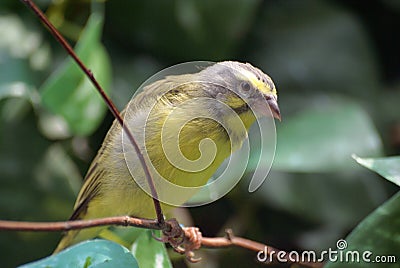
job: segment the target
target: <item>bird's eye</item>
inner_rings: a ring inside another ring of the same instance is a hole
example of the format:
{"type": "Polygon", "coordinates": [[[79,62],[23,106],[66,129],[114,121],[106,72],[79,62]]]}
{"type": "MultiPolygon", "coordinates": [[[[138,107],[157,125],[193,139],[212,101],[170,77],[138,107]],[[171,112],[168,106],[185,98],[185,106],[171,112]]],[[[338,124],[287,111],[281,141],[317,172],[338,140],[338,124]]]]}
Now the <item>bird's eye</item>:
{"type": "Polygon", "coordinates": [[[241,84],[241,88],[245,91],[249,91],[251,87],[249,83],[245,82],[242,82],[241,84]]]}

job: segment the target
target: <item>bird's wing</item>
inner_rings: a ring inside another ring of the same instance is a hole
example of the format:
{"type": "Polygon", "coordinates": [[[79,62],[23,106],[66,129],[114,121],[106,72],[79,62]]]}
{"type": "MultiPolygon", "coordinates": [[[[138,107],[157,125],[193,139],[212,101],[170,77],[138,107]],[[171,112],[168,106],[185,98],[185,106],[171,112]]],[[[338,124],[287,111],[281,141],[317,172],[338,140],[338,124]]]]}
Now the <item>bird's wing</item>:
{"type": "Polygon", "coordinates": [[[93,161],[86,175],[82,189],[79,194],[76,201],[74,208],[74,212],[70,218],[70,220],[75,220],[80,219],[83,214],[85,214],[88,204],[93,198],[98,195],[100,187],[100,178],[105,175],[105,170],[99,165],[101,157],[102,157],[104,148],[102,148],[97,155],[93,161]]]}

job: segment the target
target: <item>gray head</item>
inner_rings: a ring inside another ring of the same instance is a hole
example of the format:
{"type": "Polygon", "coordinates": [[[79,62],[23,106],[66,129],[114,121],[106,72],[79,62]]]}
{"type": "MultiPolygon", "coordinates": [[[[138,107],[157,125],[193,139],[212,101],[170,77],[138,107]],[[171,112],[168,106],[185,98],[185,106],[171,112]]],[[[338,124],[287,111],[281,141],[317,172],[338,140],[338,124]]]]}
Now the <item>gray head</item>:
{"type": "Polygon", "coordinates": [[[199,79],[206,81],[212,84],[219,85],[214,87],[210,87],[210,96],[217,97],[220,95],[228,94],[227,91],[229,90],[234,92],[244,99],[254,103],[257,107],[257,104],[268,104],[274,117],[280,120],[281,119],[280,112],[277,102],[277,91],[271,78],[260,70],[248,63],[243,63],[232,61],[223,61],[206,68],[200,72],[198,74],[199,79]]]}

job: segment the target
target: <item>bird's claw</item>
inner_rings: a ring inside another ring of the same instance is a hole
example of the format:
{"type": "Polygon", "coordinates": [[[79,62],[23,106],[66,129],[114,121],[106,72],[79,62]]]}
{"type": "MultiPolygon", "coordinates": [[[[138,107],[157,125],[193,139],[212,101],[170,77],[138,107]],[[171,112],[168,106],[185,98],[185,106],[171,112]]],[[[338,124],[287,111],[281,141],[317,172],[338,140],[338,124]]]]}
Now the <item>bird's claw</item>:
{"type": "Polygon", "coordinates": [[[185,227],[183,228],[182,228],[185,234],[184,252],[187,260],[193,263],[199,262],[202,258],[195,258],[194,250],[200,249],[201,245],[202,238],[202,234],[199,229],[200,228],[194,227],[185,227]]]}
{"type": "Polygon", "coordinates": [[[176,252],[183,255],[184,253],[187,260],[193,263],[199,262],[202,258],[195,258],[194,250],[201,248],[202,235],[198,227],[180,227],[179,223],[174,219],[172,219],[167,222],[170,224],[170,228],[162,231],[163,235],[161,238],[155,237],[153,234],[153,238],[161,242],[165,243],[169,243],[176,252]]]}

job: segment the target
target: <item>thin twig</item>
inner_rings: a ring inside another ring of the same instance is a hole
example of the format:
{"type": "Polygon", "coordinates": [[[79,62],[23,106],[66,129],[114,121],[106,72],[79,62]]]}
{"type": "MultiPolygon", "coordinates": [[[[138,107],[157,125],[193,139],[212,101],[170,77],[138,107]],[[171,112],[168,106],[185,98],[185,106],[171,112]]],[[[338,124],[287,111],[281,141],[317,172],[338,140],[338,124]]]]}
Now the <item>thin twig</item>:
{"type": "MultiPolygon", "coordinates": [[[[282,260],[286,263],[295,263],[306,267],[315,268],[320,268],[324,265],[322,262],[309,262],[298,260],[300,261],[295,261],[289,258],[287,252],[255,241],[240,237],[234,235],[231,229],[227,229],[226,232],[226,237],[202,237],[201,244],[204,247],[211,247],[215,248],[235,246],[248,249],[257,252],[263,251],[268,257],[272,254],[278,255],[279,251],[285,253],[279,255],[283,258],[282,260]]],[[[269,259],[273,259],[272,257],[269,259]]]]}
{"type": "MultiPolygon", "coordinates": [[[[0,220],[0,230],[19,231],[27,231],[40,232],[44,231],[48,232],[61,231],[67,231],[75,229],[82,229],[91,227],[108,225],[127,226],[131,226],[148,229],[159,230],[163,230],[156,220],[136,218],[128,216],[119,216],[117,217],[112,217],[87,220],[81,220],[58,222],[24,222],[0,220]]],[[[234,246],[251,250],[257,253],[261,251],[265,252],[268,256],[274,252],[276,254],[283,251],[284,261],[287,263],[295,263],[305,267],[316,268],[321,268],[324,263],[316,262],[294,261],[289,258],[287,252],[272,247],[255,241],[240,237],[234,236],[233,232],[230,229],[226,231],[226,237],[208,237],[196,236],[201,240],[196,242],[202,247],[217,248],[230,247],[234,246]]],[[[187,230],[192,228],[185,228],[184,236],[186,241],[190,241],[193,240],[191,236],[195,234],[195,232],[187,232],[187,230]]],[[[172,220],[172,224],[174,224],[174,220],[172,220]]],[[[197,249],[201,247],[194,247],[197,249]]]]}
{"type": "Polygon", "coordinates": [[[124,123],[122,118],[119,112],[111,100],[107,95],[98,82],[95,78],[93,74],[84,64],[75,53],[72,48],[69,44],[52,24],[46,17],[40,9],[30,0],[20,0],[35,13],[42,23],[46,25],[50,32],[54,37],[64,48],[67,52],[75,61],[82,70],[88,77],[91,81],[103,99],[106,103],[109,109],[113,115],[117,120],[124,130],[127,135],[137,154],[141,165],[143,169],[152,194],[153,201],[157,217],[158,223],[165,228],[170,228],[167,226],[165,226],[165,222],[160,203],[158,200],[158,195],[156,190],[155,185],[148,167],[146,163],[143,155],[139,147],[132,134],[128,128],[124,123]]]}
{"type": "Polygon", "coordinates": [[[29,231],[38,232],[43,231],[50,232],[67,231],[77,229],[81,229],[98,226],[114,225],[121,226],[132,226],[140,228],[152,229],[157,230],[161,229],[160,226],[156,220],[144,219],[137,218],[126,216],[117,216],[115,217],[111,217],[96,219],[84,220],[80,220],[57,222],[28,222],[12,221],[0,220],[0,230],[19,231],[29,231]]]}

